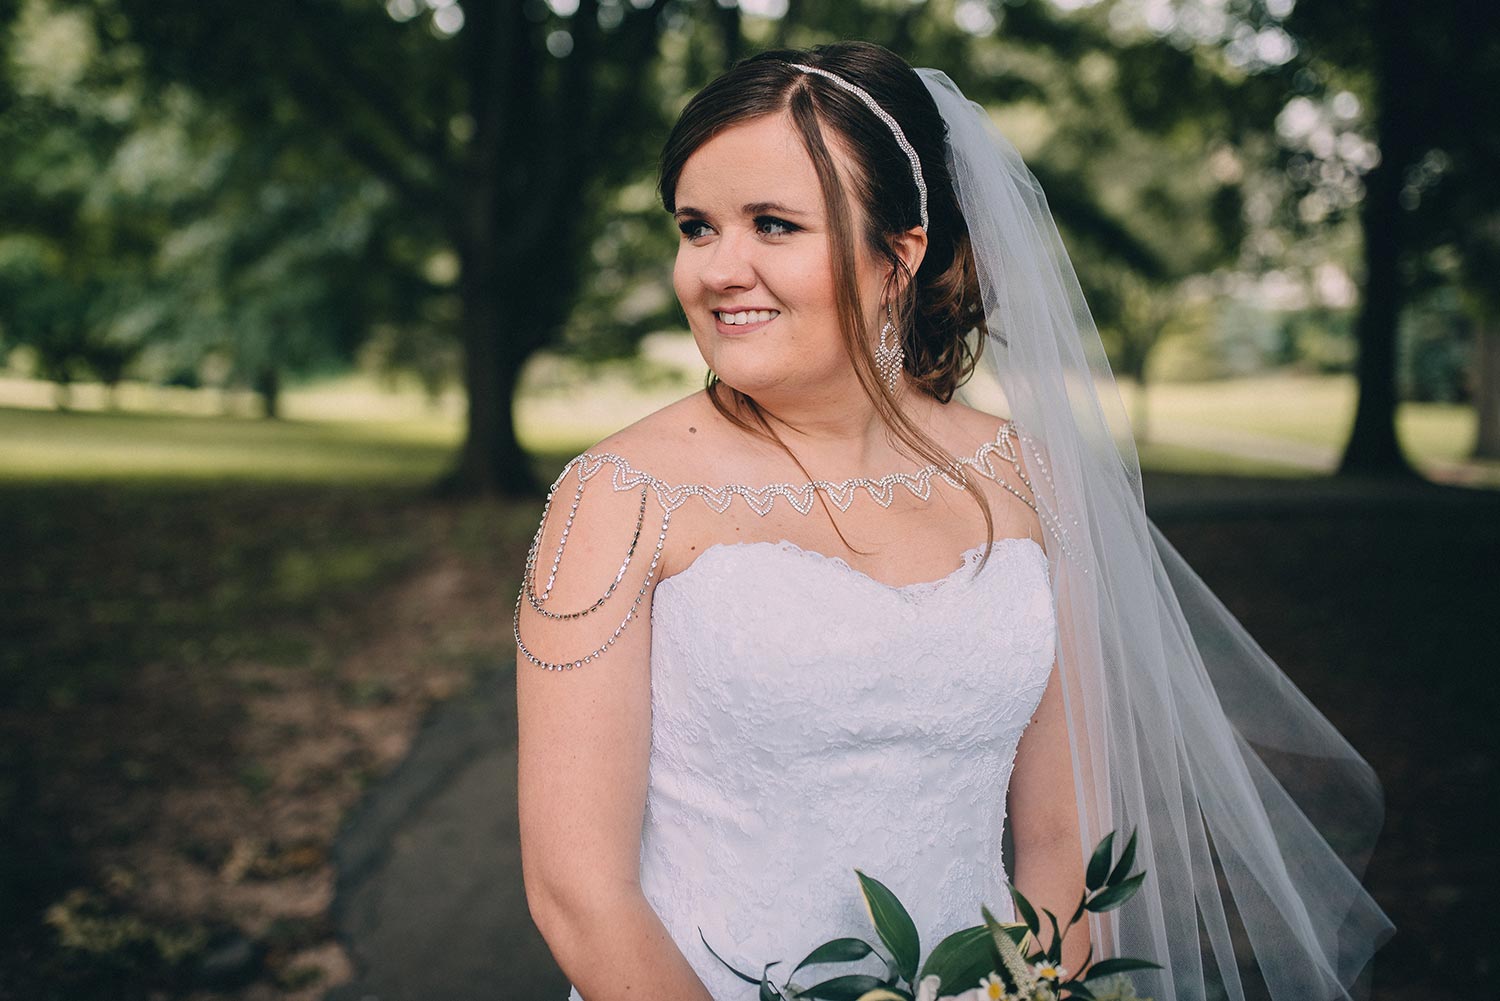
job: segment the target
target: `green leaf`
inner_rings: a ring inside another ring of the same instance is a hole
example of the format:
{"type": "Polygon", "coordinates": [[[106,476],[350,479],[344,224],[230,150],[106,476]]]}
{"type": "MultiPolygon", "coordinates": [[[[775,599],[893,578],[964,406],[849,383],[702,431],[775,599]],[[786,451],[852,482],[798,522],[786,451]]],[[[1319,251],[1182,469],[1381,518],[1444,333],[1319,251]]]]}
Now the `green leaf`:
{"type": "Polygon", "coordinates": [[[995,969],[989,929],[982,925],[954,932],[939,942],[927,959],[914,983],[918,983],[930,975],[939,976],[942,985],[974,984],[995,969]]]}
{"type": "Polygon", "coordinates": [[[1133,866],[1136,854],[1137,832],[1132,833],[1118,861],[1111,871],[1106,881],[1106,885],[1116,885],[1133,866]]]}
{"type": "Polygon", "coordinates": [[[1041,928],[1034,908],[1023,894],[1011,885],[1010,891],[1018,913],[1032,934],[1036,936],[1041,928]]]}
{"type": "Polygon", "coordinates": [[[1084,980],[1091,980],[1101,977],[1133,970],[1156,969],[1162,968],[1159,964],[1145,960],[1124,957],[1102,960],[1087,970],[1084,980]]]}
{"type": "Polygon", "coordinates": [[[778,965],[778,961],[766,964],[763,970],[763,975],[759,982],[759,1001],[786,1001],[783,995],[768,979],[768,971],[771,966],[778,965]]]}
{"type": "Polygon", "coordinates": [[[856,1001],[913,1001],[912,994],[897,988],[881,987],[861,995],[856,1001]]]}
{"type": "Polygon", "coordinates": [[[913,981],[919,960],[920,948],[918,932],[909,914],[894,893],[877,880],[856,869],[868,912],[881,940],[891,952],[901,976],[909,982],[913,981]]]}
{"type": "Polygon", "coordinates": [[[792,970],[793,976],[804,967],[809,965],[838,962],[856,961],[865,957],[874,951],[868,943],[856,938],[840,938],[824,943],[815,949],[792,970]]]}
{"type": "Polygon", "coordinates": [[[804,989],[798,992],[797,998],[818,999],[825,1001],[857,1001],[864,993],[888,987],[879,978],[865,974],[852,974],[836,977],[804,989]]]}
{"type": "Polygon", "coordinates": [[[1088,898],[1087,892],[1080,899],[1080,901],[1074,913],[1067,924],[1070,928],[1079,921],[1085,912],[1085,905],[1088,898]]]}
{"type": "Polygon", "coordinates": [[[1110,869],[1114,832],[1110,831],[1098,844],[1091,857],[1087,867],[1085,881],[1088,891],[1094,891],[1100,889],[1105,885],[1105,881],[1110,869]]]}
{"type": "Polygon", "coordinates": [[[735,975],[746,982],[753,984],[760,984],[763,978],[759,979],[744,973],[734,968],[719,956],[715,950],[708,944],[701,930],[701,925],[698,929],[700,934],[700,938],[705,946],[715,958],[735,975]]]}
{"type": "Polygon", "coordinates": [[[1062,939],[1056,917],[1050,910],[1044,908],[1044,912],[1050,921],[1053,937],[1051,944],[1046,953],[1047,959],[1054,964],[1060,963],[1061,957],[1062,939]]]}
{"type": "Polygon", "coordinates": [[[1072,998],[1081,1001],[1094,1001],[1095,997],[1087,987],[1080,983],[1076,982],[1071,982],[1067,986],[1072,998]]]}
{"type": "Polygon", "coordinates": [[[1088,910],[1096,912],[1104,912],[1120,906],[1136,893],[1147,873],[1143,872],[1102,890],[1086,904],[1088,910]]]}

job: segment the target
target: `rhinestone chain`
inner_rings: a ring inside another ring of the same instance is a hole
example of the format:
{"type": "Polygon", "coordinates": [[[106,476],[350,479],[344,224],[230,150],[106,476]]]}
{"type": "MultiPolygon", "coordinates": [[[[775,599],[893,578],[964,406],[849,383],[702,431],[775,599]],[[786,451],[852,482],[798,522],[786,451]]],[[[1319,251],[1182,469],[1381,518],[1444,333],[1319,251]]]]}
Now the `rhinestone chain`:
{"type": "MultiPolygon", "coordinates": [[[[526,647],[521,637],[519,625],[522,593],[518,593],[513,618],[513,631],[518,650],[532,663],[548,670],[570,670],[591,662],[609,649],[634,617],[644,596],[649,590],[658,567],[672,512],[668,511],[664,513],[661,529],[645,578],[623,619],[601,646],[585,656],[570,661],[550,662],[539,658],[526,647]]],[[[534,571],[536,550],[539,546],[542,530],[540,525],[534,538],[526,572],[529,578],[534,571]]],[[[602,600],[583,613],[575,613],[581,615],[599,608],[602,600]]],[[[549,503],[552,496],[549,490],[549,503]]]]}
{"type": "MultiPolygon", "coordinates": [[[[632,467],[627,459],[613,453],[584,453],[569,462],[548,491],[540,523],[527,554],[522,587],[517,597],[512,629],[518,649],[531,663],[549,670],[568,670],[591,662],[612,646],[635,615],[659,567],[671,515],[690,496],[700,496],[714,510],[722,514],[734,495],[740,495],[758,515],[768,514],[777,496],[785,496],[795,509],[804,514],[811,508],[813,491],[823,489],[840,510],[847,510],[857,488],[864,488],[881,507],[890,508],[893,487],[899,482],[921,499],[928,497],[934,474],[960,489],[967,481],[966,466],[971,466],[1003,487],[1033,510],[1070,556],[1075,555],[1070,534],[1062,518],[1036,499],[1035,486],[1023,467],[1019,450],[1021,436],[1013,422],[1006,421],[993,441],[984,443],[972,458],[961,458],[948,468],[930,464],[916,473],[893,473],[877,478],[856,478],[839,482],[815,479],[800,487],[782,482],[755,489],[738,483],[709,488],[699,484],[670,485],[632,467]],[[641,486],[641,501],[634,533],[622,565],[602,596],[590,606],[577,612],[557,613],[540,607],[550,596],[585,484],[608,463],[613,466],[612,483],[616,491],[641,486]],[[579,659],[551,663],[535,656],[522,642],[519,622],[523,594],[538,613],[553,619],[575,619],[599,610],[621,583],[638,546],[644,523],[648,496],[653,490],[663,507],[663,519],[646,576],[623,619],[601,646],[579,659]],[[546,584],[539,596],[534,588],[537,560],[547,516],[558,487],[576,464],[578,483],[546,584]],[[997,474],[987,455],[993,450],[1010,463],[1031,496],[1023,493],[997,474]]],[[[1037,472],[1055,494],[1055,485],[1036,443],[1027,440],[1037,472]]],[[[1080,527],[1077,517],[1070,517],[1073,528],[1080,527]]]]}
{"type": "MultiPolygon", "coordinates": [[[[627,553],[617,574],[604,593],[593,605],[580,611],[559,613],[544,609],[542,605],[549,597],[555,581],[566,542],[577,512],[585,484],[580,480],[552,563],[547,582],[541,594],[537,595],[534,584],[536,550],[540,540],[540,531],[528,556],[525,575],[523,579],[525,593],[531,606],[545,617],[556,619],[576,618],[588,614],[603,605],[615,591],[625,574],[636,549],[644,522],[649,488],[643,485],[637,521],[627,553]]],[[[552,496],[550,491],[542,515],[542,522],[545,523],[552,496]]]]}

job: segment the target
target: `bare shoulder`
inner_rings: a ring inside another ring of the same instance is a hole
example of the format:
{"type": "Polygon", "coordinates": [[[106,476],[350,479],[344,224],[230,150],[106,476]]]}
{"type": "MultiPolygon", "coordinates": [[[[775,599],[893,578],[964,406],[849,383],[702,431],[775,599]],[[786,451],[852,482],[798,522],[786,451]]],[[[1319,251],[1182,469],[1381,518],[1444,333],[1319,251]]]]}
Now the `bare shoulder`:
{"type": "Polygon", "coordinates": [[[983,443],[996,441],[1000,437],[1002,429],[1013,424],[1010,420],[954,400],[942,406],[943,420],[945,424],[945,436],[949,441],[949,450],[958,456],[973,454],[983,443]]]}
{"type": "Polygon", "coordinates": [[[1013,420],[953,400],[944,406],[943,418],[954,443],[949,450],[956,456],[972,455],[981,450],[986,452],[985,475],[993,480],[992,499],[996,502],[997,530],[1004,534],[1029,536],[1040,540],[1042,533],[1035,484],[1033,446],[1023,426],[1013,420]],[[986,447],[1001,442],[998,448],[986,447]]]}
{"type": "Polygon", "coordinates": [[[715,409],[706,391],[700,390],[667,405],[602,439],[587,451],[596,454],[607,453],[623,459],[634,469],[670,484],[715,481],[722,477],[726,464],[736,452],[744,449],[746,436],[715,409]]]}

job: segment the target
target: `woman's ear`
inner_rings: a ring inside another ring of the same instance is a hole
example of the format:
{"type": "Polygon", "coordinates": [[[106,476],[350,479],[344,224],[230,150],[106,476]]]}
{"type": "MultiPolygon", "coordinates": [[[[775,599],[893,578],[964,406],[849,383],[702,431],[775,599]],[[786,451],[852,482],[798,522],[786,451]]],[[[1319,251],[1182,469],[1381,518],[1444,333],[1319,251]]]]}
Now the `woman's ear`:
{"type": "MultiPolygon", "coordinates": [[[[891,248],[905,262],[906,270],[911,276],[915,276],[925,255],[928,239],[926,230],[919,226],[899,234],[891,238],[891,248]]],[[[892,269],[896,272],[890,277],[898,295],[904,292],[906,277],[897,269],[892,269]]]]}

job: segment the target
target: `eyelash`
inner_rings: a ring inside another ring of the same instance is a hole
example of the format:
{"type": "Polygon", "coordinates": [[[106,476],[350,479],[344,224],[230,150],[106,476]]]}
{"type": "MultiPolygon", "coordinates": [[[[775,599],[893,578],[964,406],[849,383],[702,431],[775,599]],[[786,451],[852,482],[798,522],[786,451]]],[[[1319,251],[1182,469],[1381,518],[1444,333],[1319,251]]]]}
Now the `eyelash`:
{"type": "MultiPolygon", "coordinates": [[[[767,224],[773,224],[783,228],[783,232],[770,235],[781,236],[787,235],[798,230],[797,226],[785,220],[769,216],[760,216],[755,219],[757,229],[767,224]]],[[[694,232],[698,227],[708,225],[699,219],[685,219],[677,225],[684,238],[695,239],[694,232]]]]}

